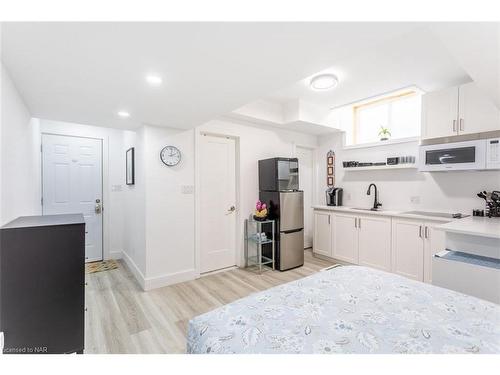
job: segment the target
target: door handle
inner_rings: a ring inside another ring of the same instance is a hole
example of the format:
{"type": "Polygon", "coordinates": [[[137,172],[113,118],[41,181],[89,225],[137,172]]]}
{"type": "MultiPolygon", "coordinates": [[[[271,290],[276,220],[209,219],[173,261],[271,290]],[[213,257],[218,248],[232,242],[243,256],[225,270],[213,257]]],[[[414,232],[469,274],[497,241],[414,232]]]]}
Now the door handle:
{"type": "Polygon", "coordinates": [[[95,209],[95,213],[99,214],[100,213],[102,212],[102,207],[100,199],[96,199],[95,209]]]}
{"type": "Polygon", "coordinates": [[[235,211],[236,209],[236,207],[235,206],[231,206],[227,211],[228,213],[226,214],[229,214],[235,211]]]}

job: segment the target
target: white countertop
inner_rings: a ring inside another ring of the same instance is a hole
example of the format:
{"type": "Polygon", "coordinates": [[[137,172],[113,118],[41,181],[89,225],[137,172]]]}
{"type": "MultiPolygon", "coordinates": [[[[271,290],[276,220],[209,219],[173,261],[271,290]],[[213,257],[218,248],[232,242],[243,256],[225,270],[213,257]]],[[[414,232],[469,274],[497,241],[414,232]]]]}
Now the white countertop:
{"type": "MultiPolygon", "coordinates": [[[[405,213],[413,209],[401,210],[386,210],[382,209],[377,211],[363,210],[356,209],[351,207],[341,206],[313,205],[313,209],[325,210],[350,213],[361,215],[373,215],[405,218],[412,219],[434,221],[441,222],[446,223],[444,222],[460,221],[465,219],[456,219],[448,217],[442,217],[430,216],[411,214],[405,213]]],[[[419,209],[419,211],[436,212],[435,210],[425,209],[419,209]]]]}
{"type": "Polygon", "coordinates": [[[496,238],[500,239],[500,218],[496,217],[491,218],[485,217],[468,217],[463,219],[457,220],[437,226],[436,229],[443,230],[448,232],[477,236],[496,238]]]}
{"type": "MultiPolygon", "coordinates": [[[[372,215],[396,217],[420,220],[443,222],[435,228],[447,232],[451,232],[477,236],[496,238],[500,238],[500,218],[476,217],[471,216],[463,218],[456,218],[429,216],[411,214],[405,213],[412,210],[381,210],[377,211],[363,210],[359,210],[351,207],[339,206],[314,205],[312,209],[325,210],[339,212],[343,212],[361,215],[372,215]]],[[[418,211],[437,212],[433,210],[419,209],[418,211]]]]}

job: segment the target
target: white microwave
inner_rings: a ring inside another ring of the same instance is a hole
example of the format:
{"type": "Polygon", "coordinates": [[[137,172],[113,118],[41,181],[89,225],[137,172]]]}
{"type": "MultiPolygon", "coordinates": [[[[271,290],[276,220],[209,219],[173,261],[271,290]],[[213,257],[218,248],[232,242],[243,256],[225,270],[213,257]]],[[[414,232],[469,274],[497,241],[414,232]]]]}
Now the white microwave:
{"type": "Polygon", "coordinates": [[[491,162],[487,163],[487,153],[489,158],[493,158],[495,154],[494,149],[497,144],[496,155],[498,157],[498,139],[481,139],[483,140],[464,141],[460,142],[420,146],[420,162],[419,171],[439,171],[462,170],[483,170],[489,168],[494,169],[500,167],[491,162]],[[489,143],[497,141],[497,143],[489,143]]]}

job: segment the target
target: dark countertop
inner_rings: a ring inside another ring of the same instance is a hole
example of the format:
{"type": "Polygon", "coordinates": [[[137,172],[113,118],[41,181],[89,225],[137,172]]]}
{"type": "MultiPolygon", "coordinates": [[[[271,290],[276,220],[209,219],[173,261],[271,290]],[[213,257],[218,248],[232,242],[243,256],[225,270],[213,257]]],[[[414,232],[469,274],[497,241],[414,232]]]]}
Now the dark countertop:
{"type": "Polygon", "coordinates": [[[83,224],[85,223],[84,218],[82,214],[65,214],[61,215],[54,215],[32,216],[22,216],[17,218],[1,227],[0,229],[12,229],[28,227],[56,226],[61,225],[70,225],[83,224]]]}

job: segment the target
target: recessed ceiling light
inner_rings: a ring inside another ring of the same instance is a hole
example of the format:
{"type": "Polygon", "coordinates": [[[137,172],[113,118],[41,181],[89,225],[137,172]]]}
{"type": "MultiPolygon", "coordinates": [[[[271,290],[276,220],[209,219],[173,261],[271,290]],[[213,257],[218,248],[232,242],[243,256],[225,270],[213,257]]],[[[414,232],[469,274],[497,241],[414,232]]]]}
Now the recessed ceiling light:
{"type": "Polygon", "coordinates": [[[117,112],[117,114],[119,117],[126,118],[130,117],[130,113],[126,111],[121,111],[117,112]]]}
{"type": "Polygon", "coordinates": [[[333,88],[337,86],[338,82],[338,78],[335,75],[331,74],[321,74],[312,78],[310,82],[310,85],[312,89],[320,91],[333,89],[333,88]]]}
{"type": "Polygon", "coordinates": [[[152,86],[158,86],[162,84],[162,79],[160,76],[151,74],[146,76],[146,81],[152,86]]]}

